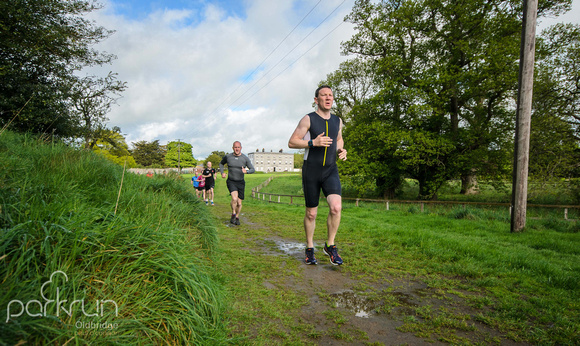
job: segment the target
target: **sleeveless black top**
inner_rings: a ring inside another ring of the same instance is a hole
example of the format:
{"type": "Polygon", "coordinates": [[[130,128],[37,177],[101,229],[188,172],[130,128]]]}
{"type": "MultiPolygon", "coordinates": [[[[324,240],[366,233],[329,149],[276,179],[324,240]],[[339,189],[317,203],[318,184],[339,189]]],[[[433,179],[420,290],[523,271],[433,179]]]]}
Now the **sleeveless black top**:
{"type": "Polygon", "coordinates": [[[305,137],[303,138],[306,140],[314,139],[322,133],[333,139],[331,146],[327,147],[319,147],[307,148],[305,151],[304,160],[308,162],[312,168],[312,165],[329,166],[336,164],[337,148],[337,139],[340,128],[340,118],[332,113],[328,120],[323,118],[315,112],[313,112],[308,114],[310,121],[310,128],[305,137]]]}

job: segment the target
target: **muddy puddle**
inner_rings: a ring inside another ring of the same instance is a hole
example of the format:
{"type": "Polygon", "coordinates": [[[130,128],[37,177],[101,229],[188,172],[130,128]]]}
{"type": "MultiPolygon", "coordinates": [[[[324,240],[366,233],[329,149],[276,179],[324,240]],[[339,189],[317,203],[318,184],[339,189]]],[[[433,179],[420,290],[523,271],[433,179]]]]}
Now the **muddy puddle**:
{"type": "Polygon", "coordinates": [[[372,301],[364,297],[359,295],[352,291],[344,291],[346,292],[335,293],[330,295],[331,299],[334,301],[335,307],[339,307],[344,308],[350,311],[354,312],[356,317],[367,318],[374,314],[379,306],[379,302],[372,301]]]}
{"type": "Polygon", "coordinates": [[[306,247],[304,243],[293,242],[283,241],[277,240],[276,242],[275,240],[276,248],[278,249],[284,253],[288,255],[295,256],[296,254],[300,254],[300,255],[304,254],[306,247]]]}
{"type": "Polygon", "coordinates": [[[399,309],[402,308],[406,310],[410,308],[418,306],[418,304],[414,303],[411,295],[400,292],[381,292],[372,296],[372,298],[355,292],[351,290],[344,290],[346,291],[330,294],[330,298],[334,303],[336,308],[344,308],[354,313],[356,317],[367,318],[381,313],[390,312],[395,308],[399,309]]]}

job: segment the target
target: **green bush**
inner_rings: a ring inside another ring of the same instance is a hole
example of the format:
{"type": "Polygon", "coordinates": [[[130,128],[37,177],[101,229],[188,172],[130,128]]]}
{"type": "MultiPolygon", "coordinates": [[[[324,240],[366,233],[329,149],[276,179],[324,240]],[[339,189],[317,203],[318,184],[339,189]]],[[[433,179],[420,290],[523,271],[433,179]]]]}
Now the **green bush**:
{"type": "Polygon", "coordinates": [[[575,179],[570,179],[571,192],[572,192],[573,199],[573,203],[576,204],[580,204],[580,178],[573,178],[575,179]]]}

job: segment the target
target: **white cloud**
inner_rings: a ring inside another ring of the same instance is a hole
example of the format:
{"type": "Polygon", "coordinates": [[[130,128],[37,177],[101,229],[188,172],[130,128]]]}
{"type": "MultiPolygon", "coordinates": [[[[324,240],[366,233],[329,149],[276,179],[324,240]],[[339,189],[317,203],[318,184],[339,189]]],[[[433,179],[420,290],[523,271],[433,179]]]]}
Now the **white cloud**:
{"type": "MultiPolygon", "coordinates": [[[[313,94],[318,82],[337,69],[340,63],[347,58],[340,54],[340,43],[351,38],[354,32],[349,22],[336,27],[351,10],[354,0],[346,0],[333,15],[309,35],[311,31],[344,0],[324,0],[261,66],[263,61],[316,3],[308,0],[261,0],[245,1],[246,7],[244,15],[233,16],[227,10],[211,4],[201,8],[186,8],[158,9],[148,14],[129,18],[113,14],[115,0],[109,0],[104,10],[91,14],[98,24],[117,31],[114,35],[100,44],[97,49],[115,54],[118,58],[113,64],[94,71],[104,75],[109,71],[118,72],[120,80],[127,82],[128,88],[109,115],[109,126],[120,126],[129,143],[141,140],[158,140],[164,144],[177,138],[193,144],[195,158],[203,158],[215,150],[230,151],[233,140],[241,140],[245,152],[260,150],[288,150],[287,141],[301,117],[312,110],[313,94]],[[259,70],[240,87],[241,82],[260,65],[259,70]],[[289,52],[308,35],[300,45],[289,52]]],[[[580,0],[574,0],[573,9],[565,18],[580,18],[579,7],[580,0]]],[[[555,22],[545,20],[539,27],[555,22]]],[[[140,11],[147,8],[144,3],[140,11]]]]}
{"type": "Polygon", "coordinates": [[[244,17],[227,16],[225,10],[213,4],[203,8],[192,8],[157,10],[138,20],[113,14],[114,0],[109,0],[104,10],[90,14],[100,26],[116,30],[115,34],[95,48],[118,56],[113,64],[88,72],[103,74],[112,71],[119,74],[119,79],[127,82],[128,88],[109,115],[109,126],[120,126],[129,143],[141,140],[159,140],[163,144],[178,138],[193,144],[195,157],[205,157],[214,150],[230,151],[233,140],[241,140],[245,152],[261,149],[271,150],[288,149],[287,142],[300,117],[311,111],[313,93],[318,82],[334,71],[345,57],[340,55],[340,42],[349,39],[353,33],[349,23],[345,23],[313,48],[315,44],[339,24],[350,11],[354,0],[348,0],[298,47],[289,53],[309,32],[340,4],[343,0],[325,0],[313,12],[285,41],[244,85],[239,85],[272,51],[315,4],[309,1],[297,0],[272,1],[266,0],[249,1],[244,17]],[[312,49],[296,62],[297,58],[310,48],[312,49]],[[248,88],[266,74],[253,88],[248,88]]]}
{"type": "Polygon", "coordinates": [[[580,0],[572,0],[572,6],[570,11],[558,17],[542,18],[538,19],[538,27],[537,34],[540,34],[542,30],[548,27],[557,23],[569,23],[580,24],[580,0]]]}

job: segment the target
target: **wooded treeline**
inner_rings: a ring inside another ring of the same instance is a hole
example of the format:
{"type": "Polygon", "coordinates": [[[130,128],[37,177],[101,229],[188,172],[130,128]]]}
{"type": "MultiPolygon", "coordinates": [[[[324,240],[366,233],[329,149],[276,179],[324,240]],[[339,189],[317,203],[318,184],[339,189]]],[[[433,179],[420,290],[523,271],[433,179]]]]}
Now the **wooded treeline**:
{"type": "MultiPolygon", "coordinates": [[[[480,0],[461,1],[439,0],[378,1],[358,0],[346,20],[354,25],[356,31],[352,38],[342,44],[343,53],[352,57],[321,82],[334,88],[336,112],[345,122],[344,136],[349,150],[349,160],[341,164],[346,177],[362,188],[374,185],[377,193],[393,199],[405,178],[415,178],[419,183],[419,198],[426,199],[436,198],[437,191],[446,181],[461,178],[463,192],[468,193],[476,186],[478,178],[498,182],[509,181],[512,171],[519,56],[522,21],[522,1],[480,0]]],[[[559,24],[542,32],[537,39],[536,66],[530,161],[530,176],[539,179],[580,177],[580,29],[578,25],[559,24]]],[[[557,15],[570,9],[571,0],[539,1],[538,18],[557,15]]]]}
{"type": "MultiPolygon", "coordinates": [[[[349,151],[349,160],[341,164],[346,180],[363,190],[373,185],[377,194],[393,198],[407,177],[419,181],[419,198],[436,198],[437,190],[448,180],[461,179],[464,193],[472,191],[479,179],[497,182],[508,181],[511,174],[522,10],[522,0],[386,0],[380,1],[358,0],[346,20],[354,25],[356,34],[342,44],[343,53],[352,57],[322,82],[333,86],[336,102],[335,110],[345,123],[344,135],[349,151]]],[[[23,132],[31,132],[64,139],[88,149],[95,150],[119,163],[127,161],[130,166],[177,166],[178,161],[187,160],[182,166],[195,162],[189,144],[178,141],[162,146],[157,142],[135,142],[131,152],[119,128],[106,128],[107,114],[127,87],[112,71],[105,78],[89,75],[80,77],[84,68],[109,64],[116,56],[95,50],[93,46],[114,33],[86,19],[86,14],[102,8],[98,2],[91,0],[13,0],[0,2],[0,128],[23,132]]],[[[533,179],[576,178],[580,177],[580,26],[559,24],[539,34],[537,44],[530,160],[530,174],[533,179]]],[[[539,2],[538,18],[557,15],[570,10],[571,0],[551,0],[539,2]]]]}
{"type": "Polygon", "coordinates": [[[0,2],[0,128],[20,132],[29,132],[53,137],[95,151],[120,164],[126,164],[130,167],[162,167],[193,166],[197,163],[192,154],[192,144],[176,141],[163,146],[157,141],[150,142],[140,141],[132,144],[134,148],[130,150],[119,127],[107,128],[107,114],[127,87],[125,82],[117,80],[117,74],[110,72],[105,78],[92,75],[81,76],[85,68],[110,64],[116,57],[112,54],[95,50],[93,46],[114,33],[87,19],[86,15],[102,8],[101,4],[92,0],[15,0],[0,2]]]}

